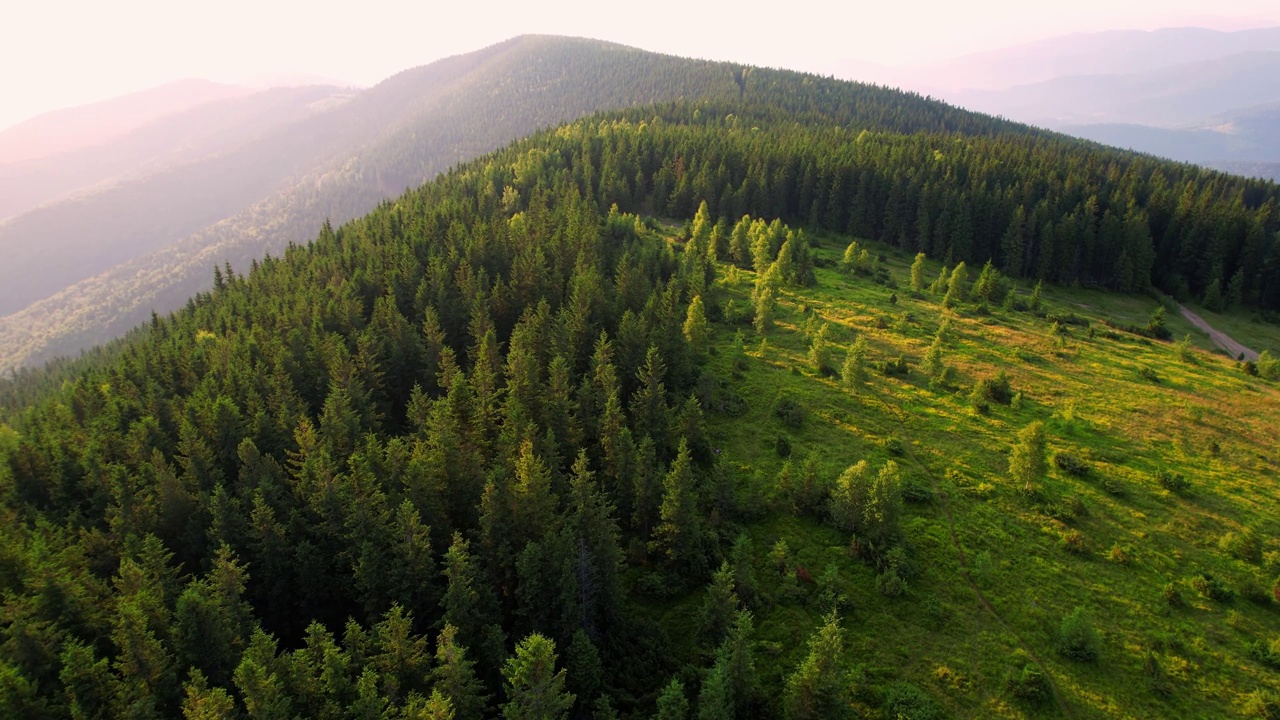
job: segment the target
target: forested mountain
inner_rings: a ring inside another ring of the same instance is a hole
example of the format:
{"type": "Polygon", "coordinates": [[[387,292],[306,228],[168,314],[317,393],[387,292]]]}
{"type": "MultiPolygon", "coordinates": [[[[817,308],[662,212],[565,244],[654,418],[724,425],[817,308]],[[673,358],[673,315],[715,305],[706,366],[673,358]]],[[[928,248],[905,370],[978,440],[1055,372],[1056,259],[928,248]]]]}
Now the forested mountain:
{"type": "MultiPolygon", "coordinates": [[[[936,467],[917,462],[902,392],[929,392],[948,437],[1049,417],[1059,387],[1012,389],[1003,373],[943,368],[944,346],[966,337],[1037,331],[1018,357],[1037,372],[1098,341],[1109,355],[1147,352],[1144,337],[1094,328],[1066,308],[1044,321],[1041,292],[1011,293],[1002,275],[1133,291],[1157,285],[1187,293],[1218,282],[1233,302],[1280,307],[1277,187],[1095,146],[873,87],[604,49],[618,64],[601,65],[598,45],[536,39],[550,60],[493,80],[522,98],[577,81],[563,63],[591,63],[623,102],[632,63],[663,69],[640,77],[710,87],[707,96],[602,114],[544,132],[452,170],[429,184],[242,271],[216,269],[212,288],[98,356],[5,387],[7,425],[0,425],[1,550],[0,712],[13,717],[483,718],[546,717],[721,718],[943,717],[943,705],[920,686],[950,688],[946,705],[976,715],[1160,713],[1220,715],[1265,681],[1276,644],[1218,646],[1219,634],[1254,632],[1273,611],[1258,580],[1271,526],[1240,528],[1222,547],[1243,559],[1248,599],[1202,634],[1191,619],[1154,641],[1106,617],[1105,645],[1083,606],[1063,617],[1052,662],[1041,611],[1081,592],[1080,574],[1131,573],[1123,589],[1091,587],[1099,608],[1159,604],[1171,613],[1213,612],[1181,595],[1194,587],[1223,604],[1238,591],[1204,569],[1210,550],[1158,549],[1132,560],[1118,541],[1105,569],[1031,569],[1019,558],[969,574],[960,541],[1002,544],[1061,532],[1064,556],[1088,557],[1086,501],[1051,495],[1043,422],[1029,424],[1011,452],[974,441],[936,467]],[[973,601],[974,576],[1026,571],[1007,584],[1045,583],[1002,624],[969,634],[948,620],[973,601]],[[838,293],[872,287],[879,317],[841,359],[819,313],[865,314],[838,293]],[[888,251],[919,253],[907,280],[854,243],[841,256],[811,239],[833,232],[881,240],[888,251]],[[916,582],[922,626],[894,624],[919,646],[865,630],[916,582]],[[1008,501],[977,535],[922,507],[956,493],[968,514],[1008,501]],[[922,361],[897,350],[926,308],[944,319],[922,361]],[[943,637],[991,649],[972,663],[952,668],[929,652],[943,637]],[[799,377],[813,384],[810,407],[771,388],[799,377]],[[941,305],[926,295],[925,256],[946,262],[934,284],[941,305]],[[901,302],[894,343],[872,333],[901,302]],[[1135,684],[1151,687],[1135,699],[1098,695],[1135,684]],[[777,527],[807,540],[801,556],[778,538],[777,527]],[[869,383],[887,393],[833,405],[869,383]],[[690,223],[672,240],[653,216],[690,223]],[[791,436],[815,452],[790,464],[791,436]],[[1012,475],[985,475],[992,454],[1012,475]],[[805,325],[809,355],[789,344],[805,325]],[[994,260],[972,284],[964,268],[994,260]],[[937,382],[912,385],[913,365],[937,382]],[[1184,585],[1163,572],[1200,572],[1184,585]],[[749,359],[743,332],[758,333],[749,359]],[[953,412],[968,394],[973,413],[953,412]],[[848,658],[849,636],[865,657],[848,658]]],[[[1125,474],[1097,482],[1162,523],[1151,535],[1246,521],[1231,496],[1207,495],[1199,511],[1133,477],[1159,467],[1162,487],[1191,491],[1152,454],[1174,440],[1055,460],[1078,486],[1093,463],[1125,474]]],[[[1255,422],[1215,436],[1215,458],[1249,507],[1275,500],[1255,483],[1270,466],[1231,445],[1260,432],[1255,422]]],[[[1083,407],[1054,422],[1053,431],[1096,439],[1083,407]]],[[[351,178],[380,167],[421,169],[428,152],[408,145],[396,164],[352,166],[351,178]]],[[[1185,350],[1218,388],[1243,375],[1185,350]]],[[[439,103],[456,138],[471,137],[459,100],[439,103]]],[[[1264,415],[1275,387],[1259,385],[1245,402],[1264,415]]],[[[1177,400],[1192,408],[1192,382],[1178,375],[1177,400]]],[[[1276,701],[1261,689],[1247,701],[1265,709],[1276,701]]],[[[1120,511],[1098,490],[1099,517],[1120,511]]],[[[1159,374],[1125,373],[1158,388],[1159,374]]]]}
{"type": "Polygon", "coordinates": [[[0,165],[27,161],[106,143],[165,116],[187,110],[209,102],[248,95],[253,91],[249,88],[197,79],[186,79],[102,102],[46,113],[0,130],[0,165]]]}

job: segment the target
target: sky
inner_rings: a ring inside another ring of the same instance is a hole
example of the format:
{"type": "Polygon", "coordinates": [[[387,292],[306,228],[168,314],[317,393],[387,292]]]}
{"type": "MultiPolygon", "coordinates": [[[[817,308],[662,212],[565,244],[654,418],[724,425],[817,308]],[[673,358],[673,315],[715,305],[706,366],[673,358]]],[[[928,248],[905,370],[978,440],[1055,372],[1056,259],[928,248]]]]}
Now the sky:
{"type": "Polygon", "coordinates": [[[223,0],[201,3],[166,0],[20,0],[7,6],[0,41],[0,129],[49,110],[93,102],[192,76],[239,84],[292,72],[369,86],[399,71],[451,55],[471,51],[525,32],[594,37],[667,53],[805,70],[821,69],[838,60],[858,60],[890,65],[912,65],[1072,32],[1127,28],[1142,29],[1196,25],[1228,30],[1280,24],[1280,4],[1273,0],[1075,0],[1063,4],[1020,0],[869,0],[712,3],[660,0],[616,4],[576,0],[565,2],[460,2],[368,0],[223,0]]]}

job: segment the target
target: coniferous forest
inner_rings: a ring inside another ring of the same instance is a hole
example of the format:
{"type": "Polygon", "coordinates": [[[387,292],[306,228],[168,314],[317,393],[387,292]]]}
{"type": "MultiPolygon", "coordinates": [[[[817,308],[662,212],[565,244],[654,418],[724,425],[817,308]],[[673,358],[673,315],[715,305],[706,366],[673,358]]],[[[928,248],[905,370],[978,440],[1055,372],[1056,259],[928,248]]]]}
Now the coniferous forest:
{"type": "MultiPolygon", "coordinates": [[[[820,520],[876,575],[886,598],[909,579],[903,503],[914,495],[895,460],[857,465],[829,479],[798,456],[782,502],[748,481],[708,427],[733,423],[746,399],[709,358],[736,351],[708,326],[732,322],[765,336],[782,293],[813,285],[826,262],[813,237],[853,236],[954,267],[958,262],[1015,281],[1197,298],[1213,292],[1234,306],[1280,311],[1280,216],[1276,186],[1110,149],[950,109],[911,95],[889,104],[882,90],[783,73],[766,83],[738,70],[739,99],[676,102],[599,115],[543,132],[455,169],[346,225],[322,228],[313,242],[255,262],[248,274],[217,268],[213,288],[107,349],[6,382],[0,440],[0,598],[0,715],[27,718],[657,718],[852,717],[854,704],[891,717],[942,717],[915,686],[893,685],[882,697],[846,699],[848,679],[835,664],[849,630],[839,601],[815,601],[823,621],[794,629],[801,660],[779,669],[754,639],[756,615],[779,601],[758,576],[789,565],[786,548],[753,547],[744,530],[775,512],[820,520]],[[653,608],[695,596],[684,639],[653,608]],[[749,302],[729,297],[725,274],[758,277],[749,302]]],[[[1063,630],[1071,652],[1097,653],[1087,618],[1063,630]]],[[[817,340],[811,353],[819,374],[838,375],[839,358],[817,340]]],[[[1029,663],[1010,700],[1047,691],[1029,663]]],[[[1044,440],[1030,432],[1023,452],[1044,465],[1044,440]]],[[[777,417],[798,427],[805,409],[779,404],[777,417]]],[[[819,570],[791,567],[788,582],[806,584],[819,570]]],[[[985,390],[1008,405],[1008,383],[985,390]]],[[[1048,471],[1029,460],[1027,485],[1048,471]]]]}

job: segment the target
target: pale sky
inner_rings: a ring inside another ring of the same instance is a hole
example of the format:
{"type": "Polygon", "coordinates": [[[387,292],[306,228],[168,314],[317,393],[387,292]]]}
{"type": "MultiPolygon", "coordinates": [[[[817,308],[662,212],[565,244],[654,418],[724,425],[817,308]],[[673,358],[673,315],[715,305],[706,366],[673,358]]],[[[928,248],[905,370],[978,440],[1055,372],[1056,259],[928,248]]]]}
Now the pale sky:
{"type": "Polygon", "coordinates": [[[833,60],[854,59],[896,65],[925,62],[1070,32],[1197,25],[1227,30],[1280,24],[1280,3],[1275,0],[1076,0],[1048,3],[1031,0],[874,0],[701,3],[691,0],[638,0],[631,2],[457,2],[370,0],[219,0],[212,2],[173,0],[11,0],[0,23],[0,129],[48,110],[96,101],[192,76],[233,83],[278,73],[305,73],[369,85],[401,70],[486,46],[521,33],[547,33],[601,38],[660,52],[801,69],[819,68],[833,60]]]}

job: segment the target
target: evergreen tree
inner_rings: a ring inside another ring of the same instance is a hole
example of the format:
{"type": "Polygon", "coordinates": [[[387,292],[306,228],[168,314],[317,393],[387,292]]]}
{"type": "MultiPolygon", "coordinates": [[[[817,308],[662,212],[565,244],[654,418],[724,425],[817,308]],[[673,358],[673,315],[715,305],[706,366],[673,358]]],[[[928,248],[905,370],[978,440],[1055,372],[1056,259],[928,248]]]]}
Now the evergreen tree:
{"type": "Polygon", "coordinates": [[[701,526],[697,504],[697,490],[687,440],[681,439],[676,459],[672,463],[663,483],[663,494],[660,509],[660,522],[654,531],[653,550],[662,555],[671,565],[695,574],[700,572],[702,566],[701,537],[701,526]]]}
{"type": "Polygon", "coordinates": [[[824,618],[824,623],[809,640],[809,654],[787,679],[784,694],[784,705],[786,717],[792,720],[829,720],[853,716],[846,690],[843,637],[839,616],[833,612],[824,618]]]}
{"type": "Polygon", "coordinates": [[[566,717],[575,700],[575,696],[565,690],[565,670],[555,670],[557,660],[554,642],[541,634],[535,633],[522,640],[516,647],[514,656],[508,659],[503,668],[507,701],[502,707],[503,717],[509,720],[558,720],[566,717]]]}
{"type": "Polygon", "coordinates": [[[657,711],[652,720],[688,720],[689,714],[689,704],[683,684],[678,678],[673,678],[671,682],[666,686],[657,699],[657,711]]]}
{"type": "Polygon", "coordinates": [[[734,572],[726,560],[714,574],[703,603],[700,622],[701,634],[711,645],[718,645],[723,639],[740,608],[740,602],[734,586],[734,572]]]}
{"type": "Polygon", "coordinates": [[[916,292],[922,292],[925,288],[925,269],[926,257],[924,253],[917,253],[910,268],[910,279],[911,289],[916,292]]]}
{"type": "Polygon", "coordinates": [[[968,275],[965,263],[961,261],[954,269],[947,284],[947,290],[943,300],[943,306],[949,308],[963,302],[967,299],[967,283],[968,275]]]}
{"type": "Polygon", "coordinates": [[[686,340],[695,353],[702,354],[706,352],[709,330],[701,295],[694,297],[689,305],[686,318],[683,327],[683,333],[686,340]]]}
{"type": "Polygon", "coordinates": [[[856,388],[865,382],[866,376],[865,364],[867,352],[865,338],[860,335],[847,351],[846,356],[841,368],[841,380],[843,385],[848,388],[856,388]]]}
{"type": "Polygon", "coordinates": [[[1046,446],[1044,426],[1042,422],[1034,421],[1018,432],[1018,440],[1013,447],[1010,459],[1010,474],[1014,481],[1022,483],[1026,491],[1031,491],[1033,483],[1042,478],[1047,473],[1046,446]]]}
{"type": "Polygon", "coordinates": [[[438,694],[448,703],[456,720],[478,720],[484,716],[487,699],[474,669],[475,663],[467,658],[467,649],[458,642],[456,626],[446,623],[441,630],[437,639],[435,668],[430,673],[433,689],[433,697],[438,694]]]}

